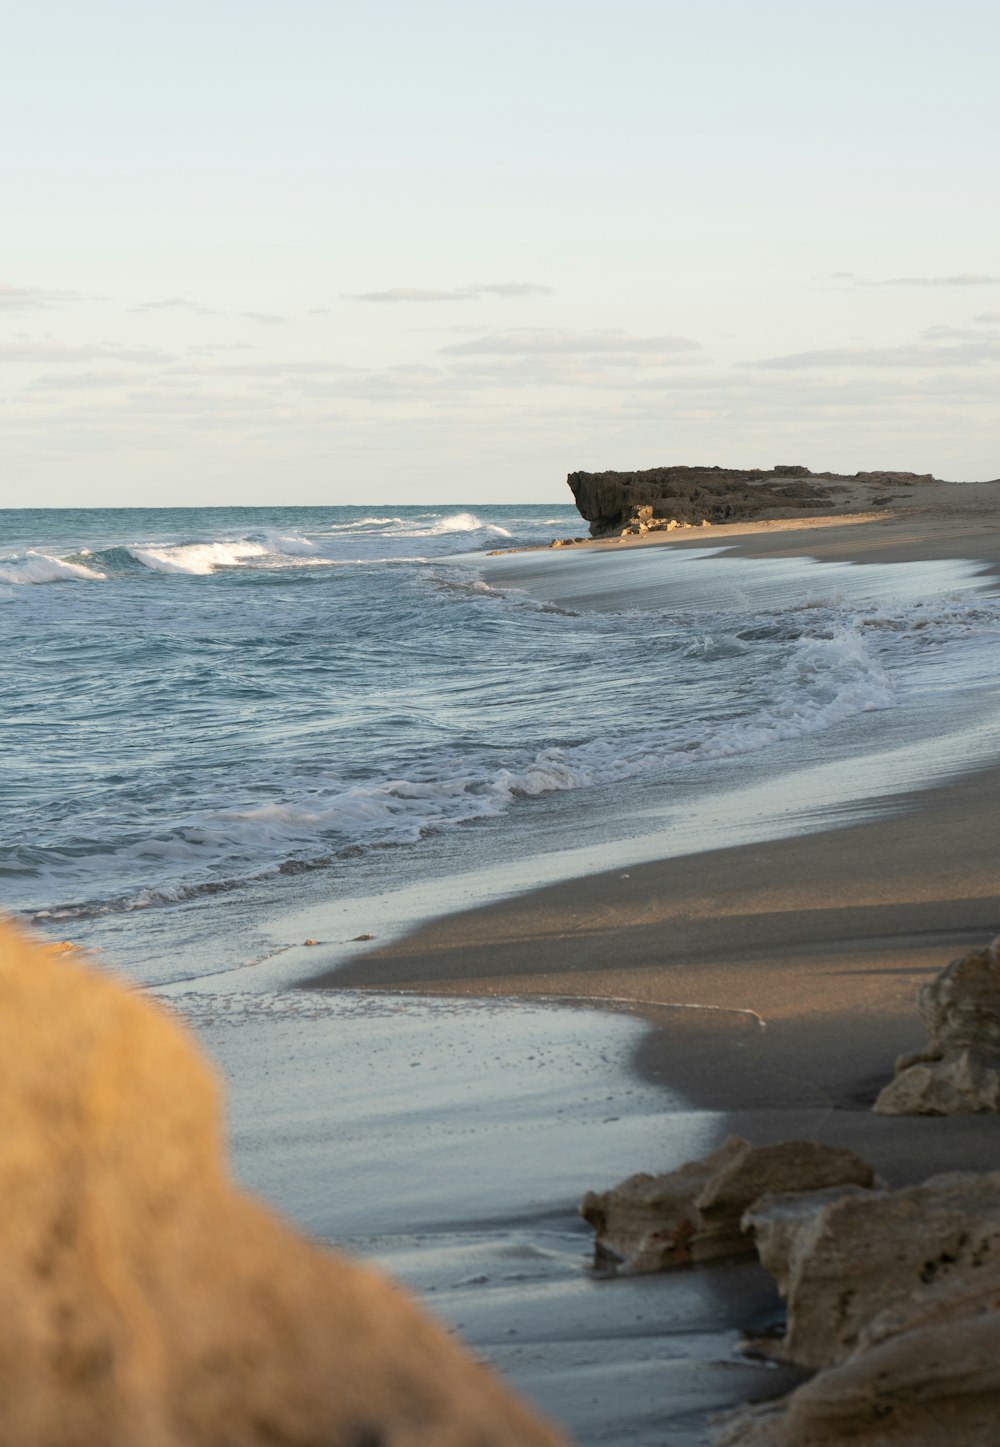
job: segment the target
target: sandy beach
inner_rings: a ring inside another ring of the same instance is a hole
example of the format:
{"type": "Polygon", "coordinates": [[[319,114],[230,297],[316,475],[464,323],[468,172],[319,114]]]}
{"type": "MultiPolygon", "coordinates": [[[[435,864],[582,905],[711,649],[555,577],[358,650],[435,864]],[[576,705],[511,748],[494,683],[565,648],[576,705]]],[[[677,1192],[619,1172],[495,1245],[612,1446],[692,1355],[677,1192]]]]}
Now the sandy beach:
{"type": "MultiPolygon", "coordinates": [[[[652,1025],[636,1045],[632,1064],[646,1082],[665,1085],[697,1110],[713,1112],[716,1140],[733,1130],[757,1142],[802,1136],[850,1146],[867,1157],[894,1187],[943,1170],[1000,1167],[1000,1143],[991,1117],[893,1119],[869,1113],[874,1094],[890,1078],[895,1055],[920,1045],[922,1033],[914,1001],[917,986],[955,957],[1000,931],[1000,889],[995,824],[1000,798],[1000,764],[991,764],[900,793],[889,789],[840,827],[830,812],[811,834],[655,860],[546,886],[520,896],[433,920],[404,938],[377,945],[309,984],[338,989],[557,1001],[636,1013],[652,1025]]],[[[970,558],[987,579],[1000,576],[1000,487],[986,483],[921,495],[920,505],[887,516],[762,523],[712,529],[711,544],[748,557],[810,557],[839,562],[874,563],[970,558]]],[[[490,583],[511,583],[544,599],[565,595],[550,558],[543,553],[491,560],[490,583]]],[[[586,597],[586,556],[637,549],[705,547],[706,538],[681,534],[619,543],[601,541],[573,549],[577,603],[586,597]]],[[[711,1273],[719,1321],[751,1316],[767,1294],[742,1302],[746,1274],[711,1273]]],[[[663,1425],[663,1442],[698,1442],[715,1396],[663,1425]]],[[[580,1160],[580,1189],[608,1184],[596,1142],[591,1158],[580,1160]]],[[[753,1381],[734,1375],[732,1402],[778,1389],[761,1371],[753,1381]]],[[[663,1169],[662,1162],[635,1159],[631,1169],[663,1169]]]]}

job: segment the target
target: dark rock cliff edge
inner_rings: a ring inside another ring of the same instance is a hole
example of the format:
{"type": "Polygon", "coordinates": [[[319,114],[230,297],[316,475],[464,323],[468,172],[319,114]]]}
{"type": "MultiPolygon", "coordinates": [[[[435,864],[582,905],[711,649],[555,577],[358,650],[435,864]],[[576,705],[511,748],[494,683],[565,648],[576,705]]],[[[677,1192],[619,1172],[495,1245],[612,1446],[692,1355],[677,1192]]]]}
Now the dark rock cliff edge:
{"type": "Polygon", "coordinates": [[[815,473],[803,465],[778,465],[770,470],[688,466],[657,467],[638,471],[572,472],[567,479],[580,513],[589,523],[592,536],[666,529],[673,526],[785,517],[799,512],[830,513],[888,505],[912,488],[937,481],[929,474],[877,471],[843,475],[827,472],[815,473]]]}

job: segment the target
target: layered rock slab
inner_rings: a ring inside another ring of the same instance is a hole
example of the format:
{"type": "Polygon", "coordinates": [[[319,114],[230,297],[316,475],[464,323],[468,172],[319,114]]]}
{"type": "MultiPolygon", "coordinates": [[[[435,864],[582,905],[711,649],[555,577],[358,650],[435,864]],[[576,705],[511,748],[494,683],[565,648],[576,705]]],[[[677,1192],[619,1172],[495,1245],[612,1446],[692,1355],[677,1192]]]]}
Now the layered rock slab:
{"type": "Polygon", "coordinates": [[[961,1113],[996,1112],[1000,1109],[1000,937],[982,950],[974,951],[954,961],[918,992],[918,1005],[930,1038],[921,1051],[901,1057],[896,1063],[896,1078],[881,1091],[873,1107],[876,1113],[945,1115],[961,1113]]]}
{"type": "Polygon", "coordinates": [[[786,1334],[776,1351],[789,1361],[824,1370],[782,1402],[731,1413],[715,1438],[720,1447],[819,1447],[850,1440],[866,1447],[886,1447],[897,1443],[983,1447],[997,1443],[1000,1417],[1000,1173],[945,1175],[900,1192],[764,1198],[747,1214],[763,1265],[773,1274],[789,1309],[786,1334]]]}
{"type": "Polygon", "coordinates": [[[744,1224],[752,1233],[762,1265],[772,1274],[787,1306],[787,1330],[777,1349],[782,1358],[813,1369],[843,1361],[870,1342],[880,1313],[940,1299],[946,1285],[968,1276],[969,1290],[1000,1288],[1000,1174],[958,1173],[934,1177],[922,1184],[892,1193],[876,1192],[763,1197],[747,1212],[744,1224]]]}
{"type": "Polygon", "coordinates": [[[873,1186],[875,1177],[871,1167],[852,1152],[811,1142],[787,1142],[757,1147],[734,1135],[709,1156],[662,1175],[636,1174],[607,1191],[586,1193],[579,1210],[595,1231],[594,1259],[597,1267],[631,1273],[654,1272],[720,1257],[754,1253],[754,1244],[740,1223],[747,1208],[765,1192],[811,1191],[839,1185],[873,1186]]]}
{"type": "Polygon", "coordinates": [[[783,1402],[742,1409],[720,1424],[712,1439],[716,1447],[843,1447],[846,1442],[858,1447],[997,1447],[1000,1415],[1000,1315],[993,1313],[939,1326],[933,1325],[889,1340],[864,1355],[818,1375],[783,1402]]]}
{"type": "Polygon", "coordinates": [[[558,1447],[565,1439],[525,1407],[399,1290],[374,1272],[308,1243],[230,1183],[223,1158],[217,1084],[180,1027],[154,1005],[62,952],[40,948],[0,921],[0,1249],[0,1435],[5,1447],[71,1447],[98,1441],[105,1447],[274,1447],[558,1447]]]}

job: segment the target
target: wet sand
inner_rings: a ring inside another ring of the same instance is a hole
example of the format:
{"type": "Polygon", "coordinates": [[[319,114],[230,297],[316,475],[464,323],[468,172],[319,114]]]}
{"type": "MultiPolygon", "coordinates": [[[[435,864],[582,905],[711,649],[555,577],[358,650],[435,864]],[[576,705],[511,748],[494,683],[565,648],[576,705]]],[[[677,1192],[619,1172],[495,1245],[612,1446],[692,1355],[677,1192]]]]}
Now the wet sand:
{"type": "MultiPolygon", "coordinates": [[[[735,1131],[757,1141],[804,1136],[849,1145],[867,1157],[894,1186],[944,1170],[1000,1168],[1000,1137],[995,1118],[893,1119],[870,1114],[874,1093],[890,1078],[895,1055],[923,1043],[915,996],[918,985],[958,955],[1000,933],[1000,763],[919,790],[873,801],[872,817],[824,832],[660,860],[546,886],[517,897],[430,921],[404,939],[372,946],[341,968],[309,983],[326,987],[474,997],[539,997],[638,1013],[653,1025],[636,1047],[635,1064],[643,1077],[682,1095],[694,1110],[717,1112],[716,1136],[735,1131]]],[[[809,556],[835,561],[886,562],[959,557],[979,559],[985,580],[1000,578],[1000,487],[984,483],[966,494],[967,508],[943,516],[918,510],[887,518],[761,524],[575,548],[570,555],[640,547],[727,546],[747,556],[809,556]]],[[[551,567],[544,554],[493,559],[489,579],[544,592],[551,567]]],[[[682,1430],[662,1421],[664,1442],[700,1442],[708,1409],[722,1404],[689,1400],[682,1430]]],[[[723,1269],[713,1277],[720,1319],[731,1321],[739,1277],[723,1269]]],[[[602,1178],[599,1141],[580,1164],[581,1191],[602,1178]]],[[[734,1376],[730,1401],[766,1392],[767,1386],[734,1376]]],[[[636,1159],[633,1170],[663,1168],[658,1162],[636,1159]]]]}
{"type": "Polygon", "coordinates": [[[729,1127],[760,1140],[806,1134],[855,1145],[895,1183],[968,1164],[967,1151],[987,1152],[974,1163],[1000,1167],[1000,1134],[991,1120],[895,1121],[868,1113],[876,1091],[891,1075],[894,1056],[923,1042],[914,1000],[918,985],[957,955],[1000,932],[1000,863],[995,822],[1000,810],[1000,767],[895,800],[899,812],[837,830],[660,861],[553,885],[513,899],[432,921],[405,939],[377,948],[321,981],[332,986],[474,996],[542,996],[636,1010],[659,1027],[639,1047],[637,1062],[644,1076],[667,1084],[699,1108],[727,1112],[729,1127]]]}

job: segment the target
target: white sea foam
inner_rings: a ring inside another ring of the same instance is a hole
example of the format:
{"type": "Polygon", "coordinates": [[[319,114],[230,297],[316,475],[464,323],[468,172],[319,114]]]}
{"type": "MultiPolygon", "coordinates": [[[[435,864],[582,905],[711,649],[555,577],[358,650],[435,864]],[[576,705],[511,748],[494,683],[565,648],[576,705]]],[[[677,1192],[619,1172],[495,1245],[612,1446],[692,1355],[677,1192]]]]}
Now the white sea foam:
{"type": "Polygon", "coordinates": [[[258,559],[267,555],[268,550],[262,543],[245,540],[238,540],[231,542],[220,542],[158,546],[130,546],[126,549],[136,561],[155,571],[166,573],[179,573],[191,575],[209,575],[219,568],[243,566],[252,559],[258,559]]]}
{"type": "Polygon", "coordinates": [[[445,535],[453,533],[466,533],[478,531],[485,531],[492,535],[509,537],[513,535],[506,529],[498,525],[485,523],[475,514],[468,512],[460,512],[441,519],[426,531],[431,535],[445,535]]]}
{"type": "Polygon", "coordinates": [[[82,914],[141,909],[235,886],[237,882],[281,870],[291,857],[298,867],[320,866],[345,847],[411,843],[431,832],[506,814],[519,800],[648,776],[663,778],[709,761],[748,754],[828,729],[860,713],[892,707],[896,694],[886,672],[854,629],[842,628],[826,638],[801,638],[790,645],[785,663],[773,677],[770,703],[744,716],[670,725],[629,736],[590,739],[576,744],[512,752],[499,766],[495,754],[481,753],[430,760],[415,770],[349,784],[330,778],[301,797],[288,796],[253,805],[201,809],[150,837],[135,839],[113,851],[113,868],[106,852],[74,859],[69,869],[83,893],[89,880],[136,878],[136,888],[112,901],[78,907],[82,914]],[[160,877],[155,887],[138,881],[155,864],[160,877]]]}
{"type": "Polygon", "coordinates": [[[311,558],[322,551],[323,544],[297,534],[268,533],[263,535],[268,550],[276,556],[283,556],[311,558]]]}
{"type": "Polygon", "coordinates": [[[371,516],[342,523],[335,523],[330,525],[331,532],[335,533],[358,530],[365,528],[397,526],[401,527],[405,526],[407,521],[398,516],[371,516]]]}
{"type": "Polygon", "coordinates": [[[0,560],[0,582],[11,584],[37,584],[75,580],[104,580],[106,575],[92,568],[40,552],[29,551],[24,554],[0,560]]]}

